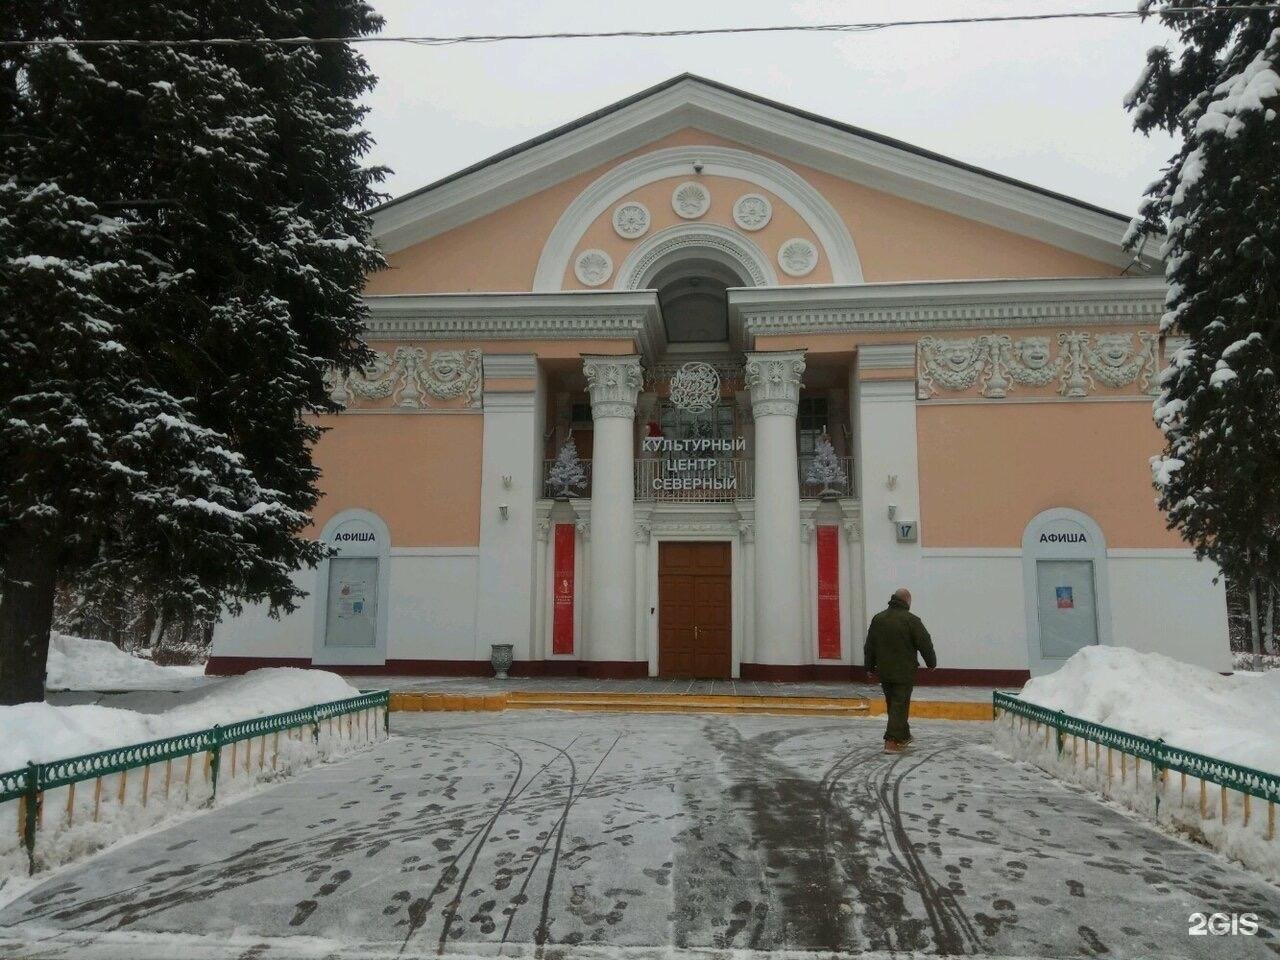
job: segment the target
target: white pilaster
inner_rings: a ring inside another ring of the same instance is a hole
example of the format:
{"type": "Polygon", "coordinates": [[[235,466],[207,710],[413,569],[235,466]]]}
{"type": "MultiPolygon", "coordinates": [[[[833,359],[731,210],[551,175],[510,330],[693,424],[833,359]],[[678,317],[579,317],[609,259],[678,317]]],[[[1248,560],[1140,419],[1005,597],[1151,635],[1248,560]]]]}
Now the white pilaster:
{"type": "Polygon", "coordinates": [[[928,535],[921,522],[916,543],[898,543],[888,508],[895,506],[897,519],[921,521],[920,510],[914,344],[880,344],[859,346],[857,362],[857,397],[859,452],[857,463],[862,508],[864,607],[867,618],[884,608],[893,590],[904,585],[914,593],[913,607],[926,617],[930,602],[928,585],[922,581],[921,541],[928,535]],[[874,371],[873,375],[892,379],[869,379],[863,375],[874,371]]]}
{"type": "Polygon", "coordinates": [[[584,369],[591,401],[593,424],[591,515],[592,566],[589,585],[588,625],[582,658],[597,661],[633,661],[635,654],[635,625],[634,422],[637,398],[643,380],[639,356],[584,356],[584,369]]]}
{"type": "Polygon", "coordinates": [[[800,384],[805,367],[804,352],[748,353],[745,366],[746,383],[750,390],[755,426],[755,527],[757,548],[755,555],[755,653],[758,663],[799,664],[808,662],[802,631],[801,541],[800,534],[798,461],[796,439],[796,421],[800,384]]]}
{"type": "Polygon", "coordinates": [[[483,395],[484,421],[482,452],[481,505],[475,659],[488,660],[492,643],[512,643],[516,660],[528,660],[534,655],[535,620],[534,577],[535,507],[541,492],[541,454],[543,384],[534,355],[497,355],[484,357],[486,385],[483,395]],[[507,392],[488,389],[488,381],[496,372],[508,378],[514,374],[535,379],[536,389],[507,392]]]}

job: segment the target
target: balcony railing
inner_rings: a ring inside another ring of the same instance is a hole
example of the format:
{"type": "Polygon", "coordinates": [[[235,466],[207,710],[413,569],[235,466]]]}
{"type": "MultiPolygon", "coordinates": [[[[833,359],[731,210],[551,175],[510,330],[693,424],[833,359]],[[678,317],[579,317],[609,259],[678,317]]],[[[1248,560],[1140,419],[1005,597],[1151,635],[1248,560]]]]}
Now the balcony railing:
{"type": "Polygon", "coordinates": [[[676,458],[652,458],[638,459],[635,464],[635,500],[640,501],[685,502],[723,502],[753,498],[754,462],[749,459],[689,456],[676,458]]]}
{"type": "MultiPolygon", "coordinates": [[[[685,502],[715,503],[754,498],[754,462],[751,458],[691,457],[681,458],[638,458],[634,465],[634,496],[636,501],[685,502]]],[[[819,483],[808,480],[813,457],[800,457],[798,465],[801,498],[817,498],[824,495],[855,496],[853,461],[851,457],[837,458],[846,482],[819,483]]],[[[581,461],[586,480],[566,493],[552,487],[549,480],[554,460],[545,460],[543,466],[543,496],[549,498],[564,496],[587,499],[591,492],[592,461],[581,461]]]]}
{"type": "Polygon", "coordinates": [[[853,461],[851,457],[835,458],[845,479],[843,483],[837,482],[825,483],[809,481],[810,470],[815,458],[811,455],[799,457],[799,470],[800,494],[802,498],[817,498],[824,495],[829,496],[833,494],[843,497],[855,496],[853,461]]]}

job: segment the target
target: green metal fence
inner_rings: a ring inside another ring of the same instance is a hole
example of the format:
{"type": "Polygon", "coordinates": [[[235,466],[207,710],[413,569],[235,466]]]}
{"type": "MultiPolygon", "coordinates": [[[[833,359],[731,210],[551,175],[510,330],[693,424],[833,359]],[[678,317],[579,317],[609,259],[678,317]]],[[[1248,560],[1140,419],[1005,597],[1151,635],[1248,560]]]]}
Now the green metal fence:
{"type": "Polygon", "coordinates": [[[1031,736],[1043,735],[1046,746],[1053,744],[1060,759],[1068,755],[1073,764],[1077,761],[1081,743],[1085,744],[1084,763],[1089,765],[1088,746],[1094,745],[1094,766],[1102,772],[1101,750],[1106,749],[1106,779],[1111,781],[1115,775],[1115,754],[1120,756],[1120,776],[1123,783],[1128,777],[1128,758],[1132,757],[1136,785],[1144,760],[1149,766],[1157,814],[1170,771],[1179,774],[1184,795],[1188,776],[1199,782],[1199,808],[1202,819],[1207,816],[1207,784],[1217,785],[1220,791],[1219,810],[1222,822],[1226,824],[1229,813],[1228,791],[1241,794],[1243,823],[1248,826],[1252,813],[1251,797],[1267,802],[1266,840],[1274,840],[1276,832],[1276,806],[1280,801],[1280,776],[1167,744],[1161,739],[1153,740],[1024,701],[1013,695],[993,692],[993,717],[998,723],[1002,713],[1021,718],[1024,733],[1029,725],[1034,725],[1031,736]]]}
{"type": "Polygon", "coordinates": [[[331,733],[336,720],[339,738],[345,721],[348,741],[359,733],[374,740],[379,720],[384,735],[389,733],[389,690],[363,692],[358,696],[255,718],[172,737],[39,764],[31,762],[23,769],[0,773],[0,803],[18,799],[18,832],[27,852],[30,871],[34,873],[36,833],[43,819],[44,792],[61,787],[69,788],[66,817],[73,817],[75,784],[94,780],[94,818],[97,818],[103,777],[119,774],[118,801],[124,803],[130,770],[143,768],[142,803],[147,804],[151,766],[166,763],[164,788],[167,797],[172,777],[172,760],[188,758],[184,778],[189,788],[193,758],[203,754],[203,777],[210,783],[210,806],[216,799],[219,774],[223,766],[223,751],[230,747],[230,773],[234,776],[242,762],[247,773],[253,768],[253,740],[259,740],[258,769],[264,770],[267,762],[267,736],[273,736],[271,765],[275,768],[280,733],[305,735],[309,729],[313,742],[319,744],[321,725],[327,723],[331,733]],[[358,732],[354,724],[359,714],[362,726],[358,732]]]}

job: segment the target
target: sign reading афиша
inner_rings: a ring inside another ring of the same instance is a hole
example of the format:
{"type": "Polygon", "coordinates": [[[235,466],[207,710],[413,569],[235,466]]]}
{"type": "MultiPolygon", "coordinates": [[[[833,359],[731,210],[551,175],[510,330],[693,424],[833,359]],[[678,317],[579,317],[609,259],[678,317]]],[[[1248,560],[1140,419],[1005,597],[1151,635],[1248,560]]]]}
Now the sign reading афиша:
{"type": "Polygon", "coordinates": [[[707,454],[729,454],[746,450],[745,438],[723,439],[701,438],[677,440],[660,437],[646,437],[641,444],[644,451],[662,453],[661,468],[651,483],[653,489],[662,491],[735,490],[738,485],[732,459],[722,456],[711,456],[707,454]]]}

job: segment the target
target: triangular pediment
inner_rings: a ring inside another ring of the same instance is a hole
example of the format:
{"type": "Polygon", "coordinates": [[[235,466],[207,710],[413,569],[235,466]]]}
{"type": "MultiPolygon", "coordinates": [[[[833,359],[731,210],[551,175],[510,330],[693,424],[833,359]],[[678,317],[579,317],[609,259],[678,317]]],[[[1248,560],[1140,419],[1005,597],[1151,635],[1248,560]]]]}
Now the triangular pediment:
{"type": "Polygon", "coordinates": [[[388,253],[396,252],[489,214],[623,157],[678,131],[693,128],[771,156],[1122,268],[1133,258],[1120,246],[1129,218],[1121,214],[850,125],[816,115],[686,73],[564,125],[385,204],[374,211],[374,236],[388,253]]]}

